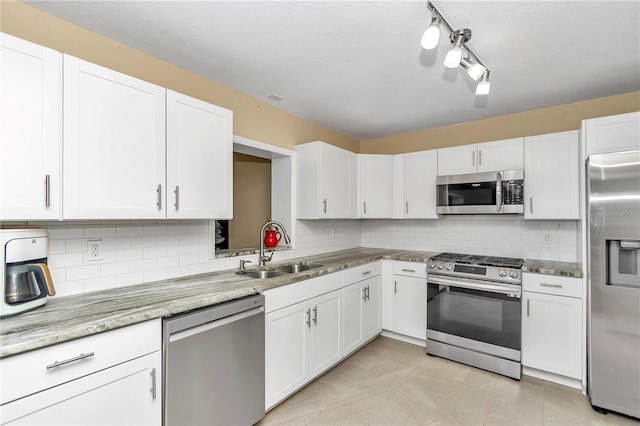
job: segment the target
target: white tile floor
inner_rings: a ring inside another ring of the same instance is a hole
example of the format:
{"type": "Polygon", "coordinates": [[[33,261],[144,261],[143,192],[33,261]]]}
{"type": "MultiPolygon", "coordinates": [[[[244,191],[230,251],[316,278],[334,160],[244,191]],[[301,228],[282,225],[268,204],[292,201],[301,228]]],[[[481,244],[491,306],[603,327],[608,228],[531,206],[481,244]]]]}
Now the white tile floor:
{"type": "Polygon", "coordinates": [[[604,415],[592,410],[587,397],[578,390],[525,376],[519,381],[450,361],[425,355],[424,348],[385,337],[379,337],[270,411],[258,425],[335,425],[339,424],[422,425],[426,424],[459,425],[640,425],[638,421],[611,413],[604,415]]]}

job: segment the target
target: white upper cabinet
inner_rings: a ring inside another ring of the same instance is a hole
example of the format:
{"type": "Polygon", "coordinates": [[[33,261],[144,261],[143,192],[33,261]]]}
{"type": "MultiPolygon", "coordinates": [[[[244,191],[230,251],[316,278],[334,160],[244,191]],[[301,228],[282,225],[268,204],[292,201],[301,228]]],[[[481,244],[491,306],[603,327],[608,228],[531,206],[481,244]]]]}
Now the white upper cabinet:
{"type": "Polygon", "coordinates": [[[627,151],[640,149],[640,112],[629,113],[584,120],[582,124],[582,136],[585,141],[586,150],[585,157],[592,154],[627,151]]]}
{"type": "Polygon", "coordinates": [[[165,89],[155,85],[73,57],[64,55],[64,148],[63,152],[64,174],[63,218],[69,219],[165,219],[165,200],[163,196],[165,180],[165,89]]]}
{"type": "Polygon", "coordinates": [[[296,145],[297,181],[297,213],[299,219],[346,218],[352,218],[356,216],[356,208],[357,154],[319,141],[296,145]]]}
{"type": "Polygon", "coordinates": [[[358,217],[363,218],[392,218],[393,186],[393,155],[358,154],[358,185],[359,189],[358,206],[358,217]]]}
{"type": "Polygon", "coordinates": [[[524,169],[524,138],[516,138],[512,139],[438,149],[438,175],[451,175],[519,169],[524,169]]]}
{"type": "Polygon", "coordinates": [[[61,61],[62,56],[59,52],[4,34],[0,35],[0,220],[48,220],[60,218],[61,176],[61,90],[62,86],[61,61]]]}
{"type": "Polygon", "coordinates": [[[232,155],[233,113],[229,110],[208,103],[167,89],[166,121],[167,127],[167,218],[232,218],[233,203],[232,198],[232,155]]]}
{"type": "Polygon", "coordinates": [[[579,177],[580,172],[579,139],[578,130],[530,137],[525,138],[525,174],[524,201],[525,206],[524,219],[579,219],[580,214],[579,177]]]}
{"type": "Polygon", "coordinates": [[[403,154],[404,159],[403,164],[403,174],[404,202],[402,206],[405,218],[437,219],[436,206],[436,177],[438,173],[438,150],[429,150],[411,153],[403,154]]]}

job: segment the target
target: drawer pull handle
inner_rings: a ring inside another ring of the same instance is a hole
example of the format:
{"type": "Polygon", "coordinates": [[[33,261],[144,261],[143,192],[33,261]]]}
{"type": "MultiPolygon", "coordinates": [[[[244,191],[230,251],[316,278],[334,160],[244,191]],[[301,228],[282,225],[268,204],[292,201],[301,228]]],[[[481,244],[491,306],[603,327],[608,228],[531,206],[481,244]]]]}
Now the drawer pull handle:
{"type": "Polygon", "coordinates": [[[362,275],[366,275],[371,273],[373,271],[369,270],[368,271],[364,271],[363,270],[362,275]]]}
{"type": "Polygon", "coordinates": [[[94,356],[94,352],[91,352],[86,354],[82,353],[79,355],[75,357],[62,361],[56,361],[52,364],[51,364],[46,367],[47,369],[51,369],[57,367],[77,361],[94,356]]]}
{"type": "Polygon", "coordinates": [[[410,269],[403,269],[405,268],[401,269],[401,271],[406,272],[414,273],[417,271],[410,269]]]}
{"type": "Polygon", "coordinates": [[[561,288],[564,287],[560,284],[548,283],[540,283],[540,286],[549,287],[557,288],[561,288]]]}

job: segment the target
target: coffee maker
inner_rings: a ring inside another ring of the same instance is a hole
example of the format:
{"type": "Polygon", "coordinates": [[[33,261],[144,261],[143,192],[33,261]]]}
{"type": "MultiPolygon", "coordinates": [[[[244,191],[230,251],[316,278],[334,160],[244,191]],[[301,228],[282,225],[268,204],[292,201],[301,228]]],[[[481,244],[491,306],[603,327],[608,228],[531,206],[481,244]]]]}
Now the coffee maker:
{"type": "Polygon", "coordinates": [[[55,296],[55,290],[47,264],[48,234],[45,229],[0,229],[0,242],[2,250],[2,257],[0,265],[0,275],[2,279],[0,307],[0,318],[10,317],[45,305],[48,296],[55,296]]]}

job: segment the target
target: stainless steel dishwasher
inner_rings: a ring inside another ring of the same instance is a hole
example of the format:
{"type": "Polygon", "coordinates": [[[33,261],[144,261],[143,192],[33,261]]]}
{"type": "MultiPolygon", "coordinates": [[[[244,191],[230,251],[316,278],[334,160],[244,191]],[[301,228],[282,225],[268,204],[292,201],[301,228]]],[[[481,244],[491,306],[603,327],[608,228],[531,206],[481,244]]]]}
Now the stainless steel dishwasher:
{"type": "Polygon", "coordinates": [[[163,425],[252,425],[265,416],[265,335],[264,296],[256,295],[219,304],[187,313],[165,318],[163,322],[163,425]]]}

